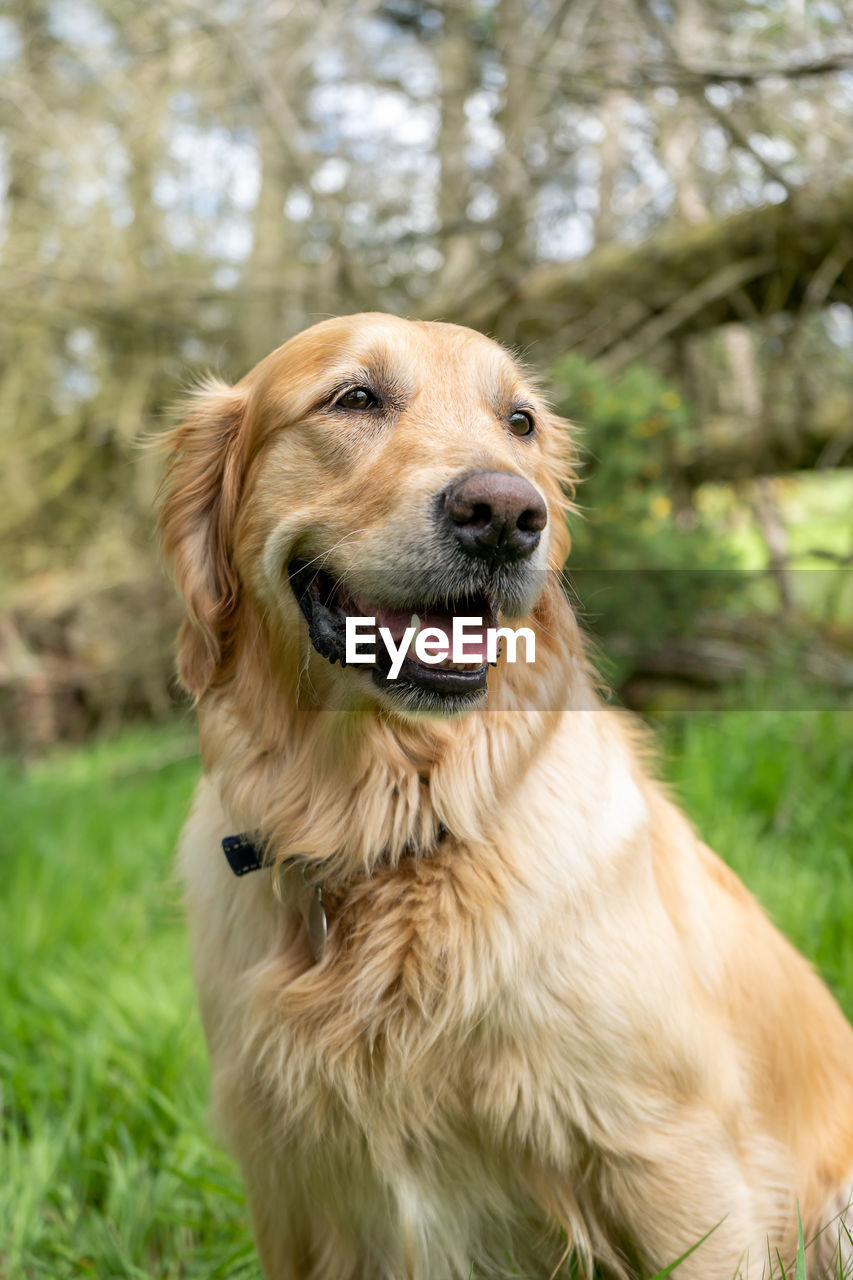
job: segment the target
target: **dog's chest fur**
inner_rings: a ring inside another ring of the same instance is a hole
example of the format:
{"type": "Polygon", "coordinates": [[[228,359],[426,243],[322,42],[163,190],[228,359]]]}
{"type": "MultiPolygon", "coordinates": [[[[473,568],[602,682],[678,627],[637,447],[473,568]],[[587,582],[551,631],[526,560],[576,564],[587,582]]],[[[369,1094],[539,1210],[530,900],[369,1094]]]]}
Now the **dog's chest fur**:
{"type": "MultiPolygon", "coordinates": [[[[603,841],[612,857],[643,816],[628,777],[613,777],[615,806],[609,824],[598,823],[593,849],[582,809],[566,817],[556,843],[548,782],[514,829],[504,820],[504,850],[446,842],[434,856],[376,874],[337,903],[326,960],[312,965],[301,920],[287,897],[278,901],[266,870],[236,882],[216,850],[229,822],[207,785],[183,840],[182,869],[188,886],[203,1011],[213,1062],[216,1110],[228,1119],[229,1138],[239,1154],[242,1131],[265,1134],[264,1166],[276,1200],[328,1221],[326,1249],[352,1232],[369,1244],[373,1275],[431,1277],[466,1274],[475,1253],[480,1274],[505,1275],[507,1250],[517,1266],[541,1266],[543,1251],[558,1260],[560,1236],[541,1206],[550,1196],[564,1221],[574,1210],[562,1192],[569,1169],[588,1176],[590,1150],[610,1141],[624,1150],[624,1130],[633,1126],[616,1083],[628,1075],[638,1110],[647,1102],[642,1045],[628,1062],[619,1000],[609,996],[613,1019],[603,1018],[596,957],[607,944],[613,965],[624,969],[624,1002],[629,1004],[638,963],[616,918],[604,922],[586,897],[584,868],[595,857],[600,894],[603,841]],[[602,1103],[604,1075],[614,1077],[612,1116],[602,1103]],[[606,945],[599,936],[602,926],[614,934],[606,945]]],[[[317,1275],[335,1275],[333,1261],[317,1275]]]]}

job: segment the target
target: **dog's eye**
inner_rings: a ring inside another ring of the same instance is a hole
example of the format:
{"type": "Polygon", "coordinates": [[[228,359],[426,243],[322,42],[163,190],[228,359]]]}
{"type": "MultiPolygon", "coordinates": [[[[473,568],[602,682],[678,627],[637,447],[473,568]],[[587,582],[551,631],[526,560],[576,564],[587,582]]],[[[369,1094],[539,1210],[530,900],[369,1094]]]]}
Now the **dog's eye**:
{"type": "Polygon", "coordinates": [[[526,436],[531,434],[534,430],[534,422],[531,414],[526,411],[520,410],[516,410],[510,415],[508,420],[510,428],[514,435],[519,436],[526,436]]]}
{"type": "Polygon", "coordinates": [[[350,410],[363,410],[375,407],[379,404],[377,397],[367,387],[358,386],[349,389],[342,393],[335,401],[335,406],[350,410]]]}

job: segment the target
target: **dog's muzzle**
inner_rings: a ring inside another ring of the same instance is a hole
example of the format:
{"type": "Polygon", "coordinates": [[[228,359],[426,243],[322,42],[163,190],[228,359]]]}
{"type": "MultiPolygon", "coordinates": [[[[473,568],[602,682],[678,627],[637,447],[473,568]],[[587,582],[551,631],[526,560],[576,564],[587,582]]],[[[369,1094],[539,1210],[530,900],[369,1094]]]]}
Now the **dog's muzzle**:
{"type": "Polygon", "coordinates": [[[537,575],[532,561],[549,517],[544,499],[525,478],[511,471],[479,470],[460,477],[431,499],[432,517],[419,553],[401,554],[394,570],[366,573],[355,583],[353,573],[340,577],[318,556],[292,559],[288,567],[289,583],[306,619],[311,645],[331,662],[345,665],[347,620],[372,617],[375,628],[384,628],[395,644],[410,635],[409,648],[396,675],[388,679],[391,662],[388,652],[379,646],[371,672],[374,683],[386,693],[416,705],[416,695],[428,695],[420,704],[443,710],[470,705],[485,691],[488,667],[487,628],[496,625],[499,611],[510,617],[522,616],[533,602],[537,575]],[[415,639],[422,628],[444,639],[449,653],[428,664],[417,657],[415,639]],[[465,641],[466,660],[455,660],[450,651],[454,620],[463,617],[474,633],[465,641]]]}

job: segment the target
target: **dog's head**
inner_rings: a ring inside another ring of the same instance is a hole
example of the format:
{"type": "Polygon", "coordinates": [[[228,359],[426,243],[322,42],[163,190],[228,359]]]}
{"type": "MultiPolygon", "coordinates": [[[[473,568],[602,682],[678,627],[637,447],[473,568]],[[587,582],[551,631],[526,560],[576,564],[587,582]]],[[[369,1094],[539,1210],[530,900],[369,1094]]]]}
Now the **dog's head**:
{"type": "Polygon", "coordinates": [[[377,699],[400,712],[454,713],[475,706],[485,692],[488,667],[475,629],[469,631],[469,663],[428,665],[409,652],[395,680],[387,679],[390,656],[377,644],[375,665],[343,668],[347,617],[371,617],[397,642],[410,626],[429,626],[449,636],[454,615],[477,618],[484,628],[500,620],[521,619],[535,607],[549,569],[560,570],[567,550],[562,483],[566,474],[567,434],[507,352],[489,339],[463,327],[369,314],[322,321],[273,352],[233,388],[214,381],[197,392],[188,419],[172,433],[161,510],[162,538],[188,609],[178,651],[181,680],[196,697],[228,678],[239,653],[242,611],[251,610],[254,628],[266,627],[274,657],[320,697],[342,706],[377,699]]]}

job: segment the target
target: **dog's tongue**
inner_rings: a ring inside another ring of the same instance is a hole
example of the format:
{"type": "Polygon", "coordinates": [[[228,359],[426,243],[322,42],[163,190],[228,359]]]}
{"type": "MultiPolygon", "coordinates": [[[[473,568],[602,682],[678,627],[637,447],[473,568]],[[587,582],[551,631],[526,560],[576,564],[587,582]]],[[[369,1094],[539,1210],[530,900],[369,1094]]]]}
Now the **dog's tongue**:
{"type": "MultiPolygon", "coordinates": [[[[440,656],[451,657],[453,615],[448,613],[430,612],[397,611],[363,601],[354,597],[352,613],[358,611],[360,616],[376,618],[376,628],[383,627],[387,629],[396,643],[400,642],[408,628],[413,627],[419,630],[434,629],[442,633],[446,642],[446,651],[441,651],[440,656]]],[[[466,625],[464,636],[465,663],[485,663],[487,659],[487,624],[482,618],[473,613],[459,615],[478,619],[476,623],[471,622],[466,625]]]]}

